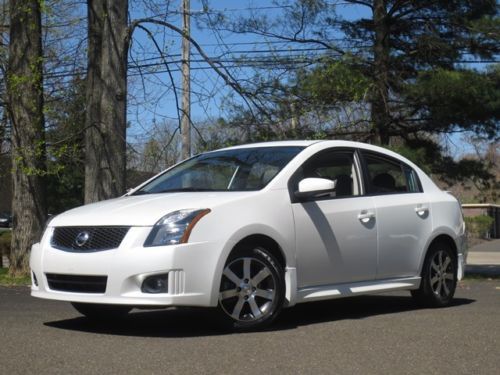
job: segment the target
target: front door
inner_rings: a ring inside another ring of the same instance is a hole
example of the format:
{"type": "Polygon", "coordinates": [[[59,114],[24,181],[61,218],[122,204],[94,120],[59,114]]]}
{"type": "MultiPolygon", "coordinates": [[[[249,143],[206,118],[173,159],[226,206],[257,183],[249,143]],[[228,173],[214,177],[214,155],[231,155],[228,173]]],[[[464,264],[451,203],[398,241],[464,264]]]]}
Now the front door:
{"type": "Polygon", "coordinates": [[[377,225],[373,198],[359,195],[361,191],[358,164],[353,150],[340,150],[333,149],[322,151],[310,158],[292,178],[291,189],[296,189],[301,178],[312,177],[327,178],[336,181],[335,191],[325,196],[320,196],[305,202],[292,202],[295,223],[297,254],[297,279],[299,288],[314,286],[344,283],[375,279],[377,262],[377,225]]]}

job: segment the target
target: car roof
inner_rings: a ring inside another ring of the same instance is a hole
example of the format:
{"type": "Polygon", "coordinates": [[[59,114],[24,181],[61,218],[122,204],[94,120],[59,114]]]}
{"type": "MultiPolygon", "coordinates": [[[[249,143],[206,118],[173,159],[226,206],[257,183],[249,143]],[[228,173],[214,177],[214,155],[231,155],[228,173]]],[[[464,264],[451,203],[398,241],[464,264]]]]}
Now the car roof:
{"type": "Polygon", "coordinates": [[[214,151],[226,150],[241,149],[249,148],[272,147],[291,147],[295,146],[300,147],[308,147],[315,144],[323,144],[327,143],[330,147],[357,147],[366,148],[378,151],[382,151],[387,152],[387,149],[376,146],[370,144],[352,141],[340,140],[287,140],[283,141],[276,141],[264,142],[252,143],[228,147],[214,151]]]}
{"type": "Polygon", "coordinates": [[[386,155],[394,157],[405,162],[413,167],[417,166],[405,157],[386,148],[366,143],[342,140],[287,140],[285,141],[277,141],[253,143],[246,144],[210,151],[211,152],[225,150],[229,150],[253,148],[276,147],[302,147],[306,148],[315,145],[322,147],[341,147],[360,148],[365,150],[369,150],[382,153],[386,155]]]}
{"type": "Polygon", "coordinates": [[[229,147],[217,150],[217,151],[222,150],[243,149],[248,148],[271,147],[292,147],[296,146],[301,147],[307,147],[320,141],[316,140],[287,140],[285,141],[276,141],[264,142],[250,143],[234,146],[229,147]]]}

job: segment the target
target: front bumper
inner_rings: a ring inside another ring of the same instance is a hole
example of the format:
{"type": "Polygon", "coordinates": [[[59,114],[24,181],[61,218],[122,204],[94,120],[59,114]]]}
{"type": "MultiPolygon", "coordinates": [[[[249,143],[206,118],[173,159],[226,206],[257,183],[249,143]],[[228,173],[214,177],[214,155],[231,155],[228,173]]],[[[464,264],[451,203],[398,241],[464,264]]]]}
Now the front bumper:
{"type": "Polygon", "coordinates": [[[51,229],[47,231],[41,243],[33,245],[30,260],[30,267],[38,285],[33,281],[31,289],[32,297],[75,302],[130,305],[141,306],[215,306],[217,302],[217,294],[219,279],[217,270],[223,243],[212,242],[192,243],[179,245],[143,248],[143,244],[152,227],[131,227],[118,249],[92,252],[72,252],[55,249],[50,246],[51,229]],[[89,276],[107,276],[107,283],[104,293],[93,293],[71,292],[51,289],[46,274],[89,276]],[[168,274],[168,293],[145,293],[141,291],[141,285],[146,277],[159,274],[168,274]]]}

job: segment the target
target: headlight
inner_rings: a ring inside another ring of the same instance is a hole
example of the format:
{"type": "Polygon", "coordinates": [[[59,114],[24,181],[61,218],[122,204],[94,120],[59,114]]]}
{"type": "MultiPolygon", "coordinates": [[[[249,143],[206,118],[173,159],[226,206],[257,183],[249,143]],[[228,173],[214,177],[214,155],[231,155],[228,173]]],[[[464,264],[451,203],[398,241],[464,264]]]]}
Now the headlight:
{"type": "Polygon", "coordinates": [[[40,243],[50,223],[57,215],[49,215],[44,225],[43,231],[41,233],[41,237],[39,241],[40,243]]]}
{"type": "Polygon", "coordinates": [[[156,223],[144,244],[145,247],[158,246],[173,245],[187,242],[191,232],[196,223],[204,216],[210,212],[210,209],[184,209],[167,214],[156,223]]]}

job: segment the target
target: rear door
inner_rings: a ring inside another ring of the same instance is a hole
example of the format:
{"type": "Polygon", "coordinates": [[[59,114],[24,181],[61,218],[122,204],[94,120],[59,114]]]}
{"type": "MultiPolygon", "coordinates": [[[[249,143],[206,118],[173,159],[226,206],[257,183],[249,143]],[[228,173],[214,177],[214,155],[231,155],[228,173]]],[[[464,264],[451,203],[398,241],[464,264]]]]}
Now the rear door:
{"type": "Polygon", "coordinates": [[[372,196],[376,211],[378,235],[378,256],[377,279],[383,279],[418,275],[422,253],[425,249],[426,241],[432,231],[429,200],[422,190],[417,173],[410,167],[401,161],[378,153],[363,151],[362,156],[365,173],[365,183],[368,194],[372,196]]]}
{"type": "Polygon", "coordinates": [[[376,275],[377,251],[377,224],[375,218],[375,209],[372,197],[361,196],[358,159],[353,149],[330,149],[319,152],[312,157],[295,173],[290,182],[290,191],[296,191],[300,180],[307,177],[319,177],[337,181],[335,192],[306,201],[299,201],[292,196],[292,205],[295,223],[297,252],[297,269],[298,287],[325,285],[367,280],[373,280],[376,275]]]}

